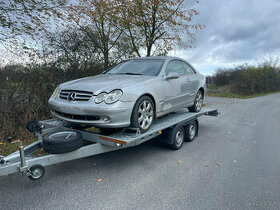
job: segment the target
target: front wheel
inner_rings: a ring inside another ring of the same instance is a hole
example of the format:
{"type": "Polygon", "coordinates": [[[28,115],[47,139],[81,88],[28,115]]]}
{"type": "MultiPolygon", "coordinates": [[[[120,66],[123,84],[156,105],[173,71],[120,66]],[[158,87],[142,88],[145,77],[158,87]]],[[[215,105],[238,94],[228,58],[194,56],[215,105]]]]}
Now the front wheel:
{"type": "Polygon", "coordinates": [[[197,94],[195,98],[194,105],[188,108],[190,112],[199,112],[201,110],[203,103],[203,95],[201,90],[198,90],[197,94]]]}
{"type": "Polygon", "coordinates": [[[185,139],[185,130],[183,126],[184,125],[178,125],[168,131],[167,136],[167,137],[171,143],[170,145],[169,143],[169,148],[173,149],[174,150],[179,150],[182,146],[185,139]]]}
{"type": "Polygon", "coordinates": [[[142,133],[148,130],[151,126],[155,118],[155,106],[151,98],[147,96],[143,96],[137,101],[134,107],[131,118],[131,124],[132,126],[140,129],[141,133],[142,133]]]}

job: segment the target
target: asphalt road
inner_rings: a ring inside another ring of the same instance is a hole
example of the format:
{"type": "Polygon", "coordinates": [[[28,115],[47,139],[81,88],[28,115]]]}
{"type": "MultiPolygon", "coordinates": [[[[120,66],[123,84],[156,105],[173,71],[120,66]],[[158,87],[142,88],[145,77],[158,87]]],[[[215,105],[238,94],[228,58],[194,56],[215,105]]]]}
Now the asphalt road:
{"type": "Polygon", "coordinates": [[[122,150],[47,167],[45,176],[41,181],[33,182],[19,174],[12,175],[5,177],[0,177],[0,209],[117,209],[280,209],[280,93],[246,100],[235,99],[207,98],[207,105],[211,107],[217,107],[222,114],[218,117],[200,117],[200,130],[198,138],[193,143],[185,143],[180,151],[172,151],[155,142],[149,142],[136,147],[122,150]]]}

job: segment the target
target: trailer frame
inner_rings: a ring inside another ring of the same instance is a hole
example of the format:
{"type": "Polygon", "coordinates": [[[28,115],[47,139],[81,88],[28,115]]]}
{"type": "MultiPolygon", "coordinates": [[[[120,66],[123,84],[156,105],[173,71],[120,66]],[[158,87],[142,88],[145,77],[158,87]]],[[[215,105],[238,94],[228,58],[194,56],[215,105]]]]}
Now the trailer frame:
{"type": "MultiPolygon", "coordinates": [[[[196,121],[198,126],[198,117],[203,115],[214,116],[218,115],[218,109],[207,109],[203,108],[200,112],[194,113],[183,110],[167,115],[156,120],[148,131],[144,133],[140,133],[139,129],[131,128],[126,128],[119,132],[114,133],[110,135],[105,135],[98,133],[89,131],[83,127],[78,128],[74,128],[73,124],[57,119],[51,119],[37,122],[38,124],[35,123],[35,129],[31,130],[37,138],[37,141],[25,147],[24,148],[20,142],[19,150],[5,157],[0,155],[0,176],[12,174],[20,172],[27,176],[32,180],[38,180],[44,175],[45,171],[44,167],[51,165],[95,155],[117,150],[138,145],[156,137],[164,133],[165,130],[170,130],[174,128],[178,125],[186,126],[191,122],[196,121]],[[43,148],[42,144],[44,136],[50,133],[59,132],[61,131],[72,131],[81,132],[84,140],[86,143],[80,148],[71,152],[59,154],[47,154],[40,156],[36,156],[33,154],[43,148]],[[36,170],[37,176],[34,175],[36,170]]],[[[166,139],[165,143],[172,144],[172,140],[164,138],[161,139],[166,139]]],[[[198,127],[197,125],[196,136],[198,135],[198,127]]],[[[33,123],[33,129],[34,127],[34,121],[33,123]]]]}

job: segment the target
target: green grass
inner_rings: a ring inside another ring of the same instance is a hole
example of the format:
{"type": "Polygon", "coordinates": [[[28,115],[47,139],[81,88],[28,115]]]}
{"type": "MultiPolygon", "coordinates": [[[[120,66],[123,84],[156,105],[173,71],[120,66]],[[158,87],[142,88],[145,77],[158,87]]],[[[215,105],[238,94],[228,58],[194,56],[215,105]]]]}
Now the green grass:
{"type": "Polygon", "coordinates": [[[243,95],[235,93],[230,92],[226,91],[228,92],[207,92],[208,97],[209,96],[216,97],[235,98],[245,99],[258,97],[272,94],[276,93],[280,93],[280,89],[279,91],[277,91],[266,93],[262,93],[250,95],[243,95]]]}

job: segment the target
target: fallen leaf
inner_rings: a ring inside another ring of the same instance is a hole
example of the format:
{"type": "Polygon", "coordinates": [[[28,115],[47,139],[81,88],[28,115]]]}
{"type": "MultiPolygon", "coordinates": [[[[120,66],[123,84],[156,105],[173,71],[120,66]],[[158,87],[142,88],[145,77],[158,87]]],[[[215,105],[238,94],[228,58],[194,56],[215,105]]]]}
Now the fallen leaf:
{"type": "Polygon", "coordinates": [[[96,166],[98,164],[94,163],[93,162],[93,166],[96,166]]]}
{"type": "Polygon", "coordinates": [[[177,163],[181,163],[184,162],[180,160],[178,161],[177,162],[177,163]]]}
{"type": "Polygon", "coordinates": [[[209,168],[209,165],[205,165],[203,166],[209,168]]]}
{"type": "Polygon", "coordinates": [[[219,166],[223,165],[221,163],[217,162],[217,165],[219,166]]]}
{"type": "Polygon", "coordinates": [[[249,152],[249,150],[246,150],[246,152],[249,152]]]}
{"type": "Polygon", "coordinates": [[[233,160],[234,163],[237,163],[237,160],[233,160]]]}
{"type": "Polygon", "coordinates": [[[98,179],[99,180],[96,182],[100,182],[104,180],[102,179],[98,179]]]}
{"type": "Polygon", "coordinates": [[[13,144],[22,142],[20,140],[16,140],[11,142],[13,144]]]}

